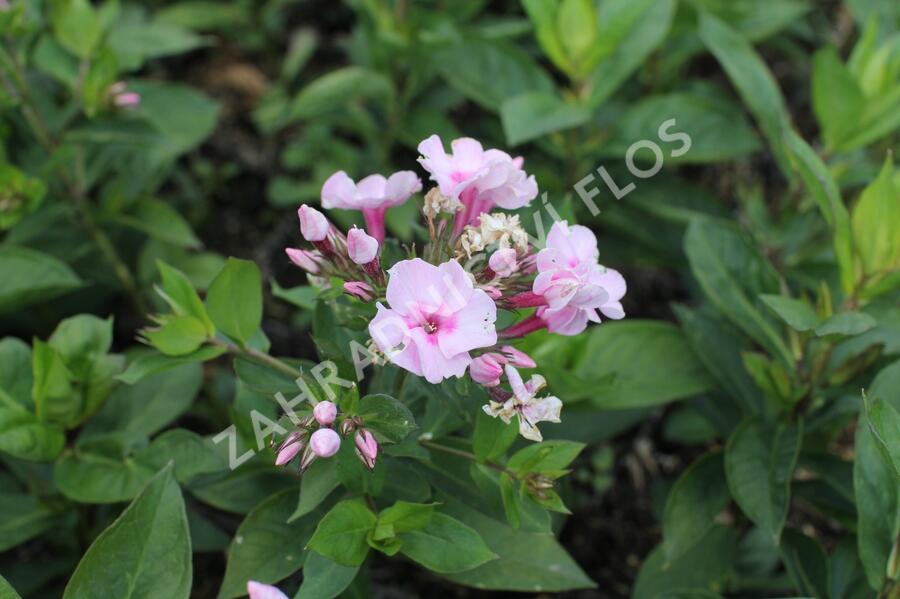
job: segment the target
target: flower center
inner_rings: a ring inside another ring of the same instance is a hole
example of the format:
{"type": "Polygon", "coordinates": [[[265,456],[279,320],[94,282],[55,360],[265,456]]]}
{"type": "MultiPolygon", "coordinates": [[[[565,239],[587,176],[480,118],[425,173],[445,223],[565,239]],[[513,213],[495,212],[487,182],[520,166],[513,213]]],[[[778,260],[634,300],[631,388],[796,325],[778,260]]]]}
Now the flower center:
{"type": "Polygon", "coordinates": [[[432,334],[438,330],[438,326],[436,322],[428,320],[424,323],[423,327],[427,334],[432,334]]]}

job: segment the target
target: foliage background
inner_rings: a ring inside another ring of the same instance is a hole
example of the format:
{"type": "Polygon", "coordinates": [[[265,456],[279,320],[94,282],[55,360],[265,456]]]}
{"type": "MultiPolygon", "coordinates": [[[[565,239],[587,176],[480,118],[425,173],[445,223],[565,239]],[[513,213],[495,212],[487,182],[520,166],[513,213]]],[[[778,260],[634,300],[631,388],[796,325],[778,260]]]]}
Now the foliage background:
{"type": "MultiPolygon", "coordinates": [[[[263,0],[111,2],[20,0],[0,14],[3,35],[0,216],[0,573],[24,597],[131,595],[102,586],[106,555],[129,555],[128,538],[107,528],[137,494],[176,519],[184,500],[192,545],[162,526],[152,532],[167,549],[133,564],[151,596],[238,597],[247,578],[300,581],[298,570],[277,560],[307,558],[305,531],[281,526],[297,507],[297,478],[267,467],[271,454],[234,476],[223,475],[222,455],[207,439],[233,423],[250,440],[249,410],[275,411],[267,396],[281,384],[219,354],[189,335],[175,336],[192,360],[147,379],[136,365],[151,359],[137,339],[151,314],[169,311],[153,286],[170,291],[181,279],[158,260],[184,273],[187,284],[205,294],[230,255],[256,263],[263,283],[262,332],[250,346],[301,364],[329,354],[334,318],[282,252],[299,241],[294,211],[300,202],[317,203],[322,180],[339,168],[356,177],[411,167],[418,142],[435,131],[447,140],[464,134],[521,155],[558,213],[595,229],[603,263],[622,271],[629,283],[625,323],[605,323],[578,339],[536,335],[527,348],[567,407],[547,437],[587,443],[559,491],[573,515],[544,521],[578,565],[564,575],[517,583],[523,567],[508,568],[491,589],[551,589],[588,597],[890,597],[897,577],[900,309],[900,179],[892,164],[900,121],[900,8],[893,0],[657,0],[545,1],[263,0]],[[660,140],[666,164],[653,178],[635,179],[624,164],[627,148],[640,139],[660,140]],[[675,157],[657,129],[670,117],[693,139],[690,151],[675,157]],[[112,107],[109,87],[121,79],[142,98],[139,108],[112,107]],[[575,185],[591,173],[595,177],[597,216],[579,199],[575,185]],[[635,190],[617,201],[597,175],[603,165],[620,187],[634,181],[635,190]],[[264,549],[243,551],[237,537],[251,538],[264,549]],[[169,456],[177,463],[148,484],[169,456]],[[162,572],[171,587],[152,589],[162,572]]],[[[462,574],[441,577],[374,552],[347,596],[486,595],[462,574]]],[[[389,213],[389,229],[406,242],[420,236],[413,201],[389,213]]],[[[426,410],[415,415],[422,430],[447,435],[457,430],[426,410]]],[[[551,220],[538,201],[521,215],[527,227],[551,220]]],[[[485,540],[505,532],[482,523],[485,540]]],[[[471,487],[474,475],[447,462],[471,487]]]]}

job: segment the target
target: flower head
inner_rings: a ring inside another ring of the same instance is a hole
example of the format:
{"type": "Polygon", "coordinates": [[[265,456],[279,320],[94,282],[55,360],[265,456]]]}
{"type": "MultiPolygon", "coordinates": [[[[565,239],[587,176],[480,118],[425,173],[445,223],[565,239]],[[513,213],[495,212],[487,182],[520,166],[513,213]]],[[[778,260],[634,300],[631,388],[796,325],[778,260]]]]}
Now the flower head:
{"type": "Polygon", "coordinates": [[[546,298],[547,306],[539,308],[537,313],[547,324],[551,332],[567,335],[576,335],[585,329],[588,321],[601,322],[597,310],[609,318],[620,319],[624,317],[624,311],[620,301],[626,291],[626,283],[621,274],[597,263],[599,255],[596,238],[591,230],[579,225],[568,226],[566,221],[555,222],[548,235],[546,248],[539,252],[537,258],[538,275],[533,283],[533,292],[546,298]]]}
{"type": "Polygon", "coordinates": [[[481,213],[490,211],[494,205],[507,209],[517,209],[526,205],[537,196],[537,185],[533,176],[528,176],[522,168],[522,160],[513,158],[505,152],[494,149],[485,150],[479,141],[469,138],[459,138],[451,142],[452,153],[448,154],[439,136],[433,135],[419,143],[420,162],[438,185],[442,195],[458,200],[466,207],[458,213],[454,232],[459,233],[465,225],[474,222],[481,213]]]}
{"type": "Polygon", "coordinates": [[[542,441],[542,436],[536,424],[543,421],[554,422],[560,422],[560,413],[562,406],[562,402],[554,396],[537,398],[536,394],[546,385],[544,378],[539,375],[534,375],[526,384],[522,379],[517,370],[511,365],[506,365],[505,371],[513,394],[509,399],[502,403],[492,401],[482,408],[489,416],[500,417],[504,422],[509,423],[513,417],[518,417],[520,434],[527,439],[539,442],[542,441]]]}
{"type": "Polygon", "coordinates": [[[450,260],[437,267],[417,258],[399,262],[390,269],[386,295],[390,308],[378,304],[378,312],[369,325],[369,331],[378,348],[396,365],[426,379],[434,384],[452,376],[461,377],[472,360],[468,351],[496,344],[497,335],[495,327],[496,306],[486,292],[475,288],[470,278],[457,261],[450,260]]]}
{"type": "Polygon", "coordinates": [[[343,171],[338,171],[329,177],[324,184],[321,193],[322,207],[329,209],[334,208],[359,210],[363,213],[368,231],[379,243],[383,241],[385,235],[384,224],[384,216],[387,209],[401,204],[422,189],[422,182],[413,171],[399,171],[386,178],[382,175],[374,174],[366,177],[356,183],[343,171]]]}
{"type": "Polygon", "coordinates": [[[308,241],[313,242],[323,241],[327,236],[330,226],[328,221],[324,215],[316,209],[304,204],[298,209],[298,215],[300,222],[302,236],[308,241]]]}
{"type": "Polygon", "coordinates": [[[330,426],[334,421],[337,414],[337,408],[333,402],[329,401],[321,401],[313,408],[313,415],[318,423],[323,426],[330,426]]]}
{"type": "Polygon", "coordinates": [[[341,439],[337,432],[329,428],[320,428],[311,434],[309,444],[312,452],[317,456],[323,458],[327,458],[336,454],[340,447],[341,439]]]}

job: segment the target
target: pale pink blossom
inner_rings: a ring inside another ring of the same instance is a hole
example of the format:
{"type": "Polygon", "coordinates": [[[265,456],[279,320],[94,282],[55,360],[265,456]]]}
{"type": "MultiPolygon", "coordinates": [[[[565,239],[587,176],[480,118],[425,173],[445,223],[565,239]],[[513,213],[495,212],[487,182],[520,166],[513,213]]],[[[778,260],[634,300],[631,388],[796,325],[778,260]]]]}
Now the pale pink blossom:
{"type": "Polygon", "coordinates": [[[286,248],[286,253],[292,263],[312,274],[318,274],[321,270],[320,266],[321,254],[315,251],[311,251],[293,248],[286,248]]]}
{"type": "Polygon", "coordinates": [[[537,366],[535,361],[530,356],[514,347],[509,345],[503,345],[500,349],[504,357],[514,366],[522,368],[534,368],[537,366]]]}
{"type": "Polygon", "coordinates": [[[370,470],[374,468],[378,452],[378,444],[372,433],[364,429],[359,429],[354,438],[357,455],[360,459],[370,470]]]}
{"type": "Polygon", "coordinates": [[[313,414],[316,420],[320,425],[325,426],[331,425],[335,420],[337,413],[337,407],[332,401],[321,401],[313,408],[313,414]]]}
{"type": "Polygon", "coordinates": [[[356,183],[343,171],[338,171],[329,177],[324,184],[321,193],[322,207],[329,209],[334,208],[358,210],[362,211],[369,234],[381,243],[385,237],[384,216],[387,209],[403,203],[422,189],[422,182],[413,171],[399,171],[386,178],[382,175],[374,174],[366,177],[356,183]]]}
{"type": "Polygon", "coordinates": [[[288,599],[288,597],[275,586],[264,584],[254,581],[248,581],[247,586],[247,591],[250,599],[288,599]]]}
{"type": "Polygon", "coordinates": [[[479,141],[469,138],[462,138],[451,141],[452,153],[448,154],[439,136],[433,135],[419,143],[420,162],[438,185],[442,195],[460,201],[465,208],[456,214],[454,231],[457,235],[465,225],[474,223],[480,214],[488,212],[495,206],[507,209],[517,209],[526,205],[537,196],[538,190],[535,179],[522,170],[522,158],[513,159],[508,153],[494,149],[485,150],[479,141]]]}
{"type": "Polygon", "coordinates": [[[363,230],[353,227],[348,231],[347,238],[348,255],[353,262],[358,265],[364,265],[373,261],[377,255],[379,244],[377,240],[364,232],[363,230]]]}
{"type": "Polygon", "coordinates": [[[399,262],[390,269],[386,295],[389,309],[379,303],[376,316],[369,324],[369,331],[374,341],[391,362],[435,384],[450,376],[461,377],[471,362],[470,351],[477,348],[488,347],[496,343],[496,306],[485,291],[475,288],[471,279],[458,262],[452,259],[437,267],[417,258],[399,262]]]}
{"type": "Polygon", "coordinates": [[[501,377],[503,373],[503,365],[506,361],[503,356],[495,353],[487,353],[473,359],[470,368],[470,377],[477,383],[490,387],[499,385],[501,377]]]}
{"type": "Polygon", "coordinates": [[[626,282],[619,272],[598,264],[599,253],[596,238],[590,229],[578,225],[568,226],[565,220],[554,224],[547,237],[547,245],[537,256],[538,275],[533,284],[533,293],[543,296],[548,305],[538,308],[537,315],[547,323],[549,331],[564,335],[577,335],[585,329],[588,321],[600,322],[598,310],[607,318],[618,319],[624,318],[624,310],[620,302],[626,291],[626,282]]]}
{"type": "Polygon", "coordinates": [[[326,217],[319,211],[303,203],[298,210],[298,215],[300,222],[302,236],[308,241],[313,242],[319,242],[325,240],[329,230],[330,225],[326,217]]]}
{"type": "Polygon", "coordinates": [[[374,298],[375,292],[372,286],[362,281],[349,281],[344,283],[343,288],[346,293],[365,302],[371,302],[374,298]]]}
{"type": "Polygon", "coordinates": [[[141,95],[135,92],[126,92],[114,96],[113,102],[117,106],[123,108],[132,108],[141,104],[141,95]]]}
{"type": "Polygon", "coordinates": [[[336,454],[340,447],[341,439],[337,432],[329,428],[321,428],[312,433],[309,443],[310,448],[315,455],[322,458],[327,458],[336,454]]]}
{"type": "Polygon", "coordinates": [[[489,259],[489,267],[500,277],[510,277],[517,269],[517,253],[515,249],[511,248],[502,248],[494,252],[489,259]]]}
{"type": "Polygon", "coordinates": [[[505,370],[512,392],[512,397],[502,403],[493,401],[482,407],[488,415],[501,418],[504,422],[509,423],[513,417],[518,417],[520,434],[527,439],[539,442],[542,441],[542,436],[536,424],[543,421],[560,423],[560,414],[562,406],[562,401],[553,395],[537,399],[536,395],[546,384],[544,378],[539,375],[533,375],[527,383],[523,381],[517,370],[511,365],[507,365],[505,370]]]}

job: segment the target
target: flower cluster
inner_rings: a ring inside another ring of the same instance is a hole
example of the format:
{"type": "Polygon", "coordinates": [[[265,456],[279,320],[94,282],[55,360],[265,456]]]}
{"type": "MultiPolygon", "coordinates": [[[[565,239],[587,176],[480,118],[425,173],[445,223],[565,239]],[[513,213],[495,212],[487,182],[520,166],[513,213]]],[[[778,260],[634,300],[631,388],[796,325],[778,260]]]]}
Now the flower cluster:
{"type": "Polygon", "coordinates": [[[370,469],[374,468],[378,450],[378,444],[371,432],[362,427],[358,418],[344,418],[339,425],[340,435],[335,429],[338,412],[337,407],[332,401],[321,401],[314,406],[312,415],[300,420],[298,429],[287,435],[277,450],[276,465],[281,466],[290,463],[297,455],[301,455],[299,467],[304,472],[317,458],[328,458],[334,456],[340,449],[342,438],[354,435],[355,450],[360,460],[370,469]]]}
{"type": "Polygon", "coordinates": [[[385,212],[423,190],[422,182],[413,171],[400,171],[389,176],[369,175],[357,183],[340,170],[326,180],[321,193],[322,207],[362,211],[366,231],[354,227],[344,234],[316,209],[304,204],[299,210],[301,234],[315,249],[287,249],[289,258],[322,285],[335,278],[342,279],[344,292],[362,302],[376,304],[368,328],[373,344],[386,360],[436,385],[446,378],[469,376],[487,389],[492,399],[484,411],[507,422],[518,419],[521,435],[540,442],[539,421],[559,422],[561,403],[557,397],[536,397],[546,381],[536,374],[525,383],[516,368],[536,368],[535,361],[511,345],[512,341],[540,328],[562,335],[578,335],[589,323],[625,317],[621,301],[626,291],[625,279],[616,271],[600,265],[596,236],[587,228],[562,221],[554,223],[541,250],[537,250],[516,215],[493,212],[493,208],[516,209],[525,207],[538,195],[536,180],[523,170],[523,160],[496,149],[485,150],[478,141],[467,138],[453,140],[449,154],[436,134],[419,144],[420,162],[437,186],[425,193],[422,208],[429,240],[417,257],[399,260],[385,271],[380,259],[385,241],[385,212]],[[497,330],[498,309],[517,315],[527,310],[532,313],[510,326],[497,330]],[[508,390],[501,384],[505,375],[508,390]]]}

